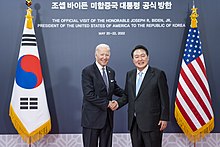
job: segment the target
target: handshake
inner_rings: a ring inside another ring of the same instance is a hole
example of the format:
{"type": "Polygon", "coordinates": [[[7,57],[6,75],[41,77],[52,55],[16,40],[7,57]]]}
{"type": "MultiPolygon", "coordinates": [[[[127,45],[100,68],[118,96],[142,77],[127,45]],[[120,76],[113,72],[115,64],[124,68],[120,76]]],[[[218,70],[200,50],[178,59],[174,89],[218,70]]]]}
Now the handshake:
{"type": "Polygon", "coordinates": [[[113,111],[117,110],[117,109],[119,106],[117,101],[113,100],[111,101],[109,101],[108,108],[109,108],[113,111]]]}

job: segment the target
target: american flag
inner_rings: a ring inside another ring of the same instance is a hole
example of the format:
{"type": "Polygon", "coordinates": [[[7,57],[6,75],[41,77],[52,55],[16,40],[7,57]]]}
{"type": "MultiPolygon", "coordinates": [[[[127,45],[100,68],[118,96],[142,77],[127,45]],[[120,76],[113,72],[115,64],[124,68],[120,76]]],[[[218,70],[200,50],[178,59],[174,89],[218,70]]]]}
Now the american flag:
{"type": "Polygon", "coordinates": [[[180,127],[183,131],[190,141],[195,142],[204,137],[207,133],[211,132],[214,127],[214,117],[212,107],[211,96],[209,88],[205,65],[204,58],[202,51],[201,43],[199,35],[200,33],[197,27],[195,28],[189,28],[188,35],[183,56],[182,61],[180,72],[178,85],[176,94],[175,109],[175,117],[180,127]]]}

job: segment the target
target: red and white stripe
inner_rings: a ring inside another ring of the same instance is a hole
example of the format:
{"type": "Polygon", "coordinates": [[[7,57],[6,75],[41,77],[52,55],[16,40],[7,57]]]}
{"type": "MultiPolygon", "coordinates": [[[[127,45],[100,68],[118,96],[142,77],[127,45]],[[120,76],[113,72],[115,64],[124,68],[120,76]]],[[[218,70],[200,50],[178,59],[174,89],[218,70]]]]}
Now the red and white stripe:
{"type": "Polygon", "coordinates": [[[211,104],[211,98],[206,72],[205,64],[203,55],[200,55],[200,56],[187,65],[183,59],[182,63],[179,80],[176,97],[176,102],[177,106],[190,127],[194,131],[195,131],[203,126],[210,121],[213,117],[213,112],[211,104]]]}

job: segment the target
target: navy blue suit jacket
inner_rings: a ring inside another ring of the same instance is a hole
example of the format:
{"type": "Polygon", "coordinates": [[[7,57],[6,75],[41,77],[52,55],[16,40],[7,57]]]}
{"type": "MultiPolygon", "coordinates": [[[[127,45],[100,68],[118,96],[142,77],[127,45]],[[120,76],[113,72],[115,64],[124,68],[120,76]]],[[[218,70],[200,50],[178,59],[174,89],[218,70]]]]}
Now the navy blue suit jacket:
{"type": "Polygon", "coordinates": [[[139,91],[136,97],[136,81],[137,69],[132,70],[128,72],[126,78],[125,91],[125,95],[117,100],[119,104],[119,108],[123,106],[128,103],[128,127],[129,131],[132,127],[132,123],[134,118],[134,113],[136,113],[136,120],[139,127],[143,132],[152,131],[161,127],[159,125],[158,127],[159,120],[163,120],[168,121],[169,119],[169,96],[168,91],[167,80],[164,72],[158,69],[149,66],[149,67],[146,73],[139,91]]]}
{"type": "Polygon", "coordinates": [[[122,96],[124,91],[118,86],[115,80],[115,74],[114,70],[107,66],[106,68],[109,82],[109,86],[108,93],[106,87],[106,86],[103,79],[101,74],[96,64],[95,63],[91,65],[90,65],[83,69],[82,74],[82,81],[83,99],[82,112],[82,116],[81,123],[82,127],[90,128],[95,129],[99,129],[103,128],[106,122],[108,116],[110,122],[110,126],[113,127],[113,113],[108,107],[109,101],[113,100],[112,99],[113,94],[120,97],[122,96]]]}

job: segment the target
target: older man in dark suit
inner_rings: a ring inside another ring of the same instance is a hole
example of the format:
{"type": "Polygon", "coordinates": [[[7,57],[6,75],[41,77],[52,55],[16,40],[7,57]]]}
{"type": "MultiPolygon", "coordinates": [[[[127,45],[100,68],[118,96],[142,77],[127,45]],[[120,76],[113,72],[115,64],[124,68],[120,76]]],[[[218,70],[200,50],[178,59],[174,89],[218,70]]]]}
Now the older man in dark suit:
{"type": "Polygon", "coordinates": [[[110,47],[105,44],[99,44],[96,48],[95,54],[96,62],[90,65],[83,69],[82,74],[82,82],[83,96],[82,115],[82,119],[81,124],[83,128],[83,141],[84,147],[98,147],[98,141],[99,143],[99,147],[112,147],[113,119],[113,111],[108,107],[110,107],[113,94],[117,96],[122,96],[124,91],[118,86],[115,80],[115,74],[114,70],[107,66],[110,58],[110,47]]]}
{"type": "Polygon", "coordinates": [[[114,101],[115,105],[111,105],[111,109],[114,110],[119,108],[123,106],[128,103],[128,129],[129,127],[133,147],[161,147],[162,141],[162,134],[163,130],[167,127],[167,122],[169,119],[169,99],[167,81],[166,77],[164,72],[156,68],[154,68],[148,65],[149,57],[147,48],[141,45],[138,45],[133,49],[131,54],[133,62],[136,68],[128,72],[126,77],[125,92],[124,96],[114,101]]]}

